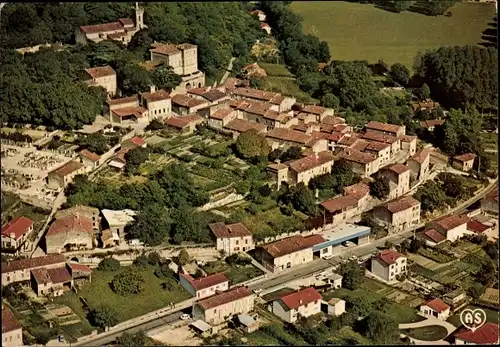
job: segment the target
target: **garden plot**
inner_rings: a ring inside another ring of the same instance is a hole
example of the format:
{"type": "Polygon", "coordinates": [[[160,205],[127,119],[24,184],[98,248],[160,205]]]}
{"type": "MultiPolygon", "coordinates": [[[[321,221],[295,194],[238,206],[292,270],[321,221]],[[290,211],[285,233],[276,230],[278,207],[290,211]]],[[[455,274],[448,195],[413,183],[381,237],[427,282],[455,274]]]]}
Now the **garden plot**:
{"type": "Polygon", "coordinates": [[[443,243],[443,244],[438,246],[439,249],[445,249],[453,253],[456,258],[461,259],[467,256],[467,255],[476,253],[480,251],[481,249],[480,245],[477,245],[472,243],[465,240],[459,240],[457,244],[453,247],[452,248],[448,242],[443,243]]]}
{"type": "Polygon", "coordinates": [[[162,143],[168,140],[169,139],[156,135],[154,135],[146,139],[145,140],[148,145],[157,145],[162,143]]]}
{"type": "Polygon", "coordinates": [[[430,259],[420,255],[416,254],[409,254],[409,259],[417,264],[430,270],[432,270],[435,268],[439,266],[439,264],[430,259]]]}

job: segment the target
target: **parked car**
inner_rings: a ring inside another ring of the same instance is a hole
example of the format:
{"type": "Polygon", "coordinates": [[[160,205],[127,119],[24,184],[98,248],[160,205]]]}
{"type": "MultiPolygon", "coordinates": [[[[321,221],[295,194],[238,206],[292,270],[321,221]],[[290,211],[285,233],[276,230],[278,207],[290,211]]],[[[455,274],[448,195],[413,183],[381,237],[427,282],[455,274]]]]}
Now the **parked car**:
{"type": "Polygon", "coordinates": [[[190,315],[189,314],[185,314],[185,313],[181,315],[180,318],[182,320],[186,320],[190,319],[190,315]]]}
{"type": "Polygon", "coordinates": [[[258,294],[261,292],[262,292],[262,288],[257,288],[259,289],[255,289],[254,288],[253,293],[258,294]]]}
{"type": "Polygon", "coordinates": [[[328,255],[323,258],[326,260],[328,260],[333,258],[335,256],[331,255],[328,255]]]}

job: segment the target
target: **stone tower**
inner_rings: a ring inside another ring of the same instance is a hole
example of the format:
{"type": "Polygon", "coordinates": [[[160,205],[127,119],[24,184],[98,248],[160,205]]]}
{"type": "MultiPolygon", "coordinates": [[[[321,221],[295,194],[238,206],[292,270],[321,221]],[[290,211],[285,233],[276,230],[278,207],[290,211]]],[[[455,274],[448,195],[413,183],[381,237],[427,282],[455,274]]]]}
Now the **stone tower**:
{"type": "Polygon", "coordinates": [[[144,28],[144,17],[143,19],[144,13],[144,9],[139,7],[138,2],[136,2],[136,6],[135,11],[136,19],[135,17],[136,28],[140,30],[144,28]]]}

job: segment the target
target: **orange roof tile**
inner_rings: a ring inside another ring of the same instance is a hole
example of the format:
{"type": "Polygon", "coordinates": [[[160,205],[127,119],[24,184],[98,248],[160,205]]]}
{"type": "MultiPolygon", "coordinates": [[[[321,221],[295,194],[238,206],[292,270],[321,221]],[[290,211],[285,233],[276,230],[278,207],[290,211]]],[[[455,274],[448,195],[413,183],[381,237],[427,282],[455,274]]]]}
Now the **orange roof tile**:
{"type": "Polygon", "coordinates": [[[252,293],[248,287],[244,286],[238,286],[240,287],[235,287],[219,294],[210,297],[199,301],[198,304],[204,308],[205,310],[213,308],[238,300],[245,298],[252,295],[252,293]]]}
{"type": "Polygon", "coordinates": [[[86,69],[85,71],[93,78],[98,78],[110,76],[116,76],[116,73],[112,67],[108,65],[104,66],[91,68],[86,69]]]}
{"type": "Polygon", "coordinates": [[[221,222],[213,223],[208,225],[213,234],[218,238],[226,238],[250,236],[253,234],[247,229],[243,223],[236,223],[227,225],[221,222]]]}
{"type": "Polygon", "coordinates": [[[412,197],[413,196],[404,196],[390,201],[384,205],[383,205],[389,212],[393,213],[397,213],[414,207],[421,204],[420,203],[420,202],[412,197]]]}
{"type": "Polygon", "coordinates": [[[8,237],[13,233],[16,241],[17,240],[27,233],[30,227],[33,226],[33,222],[31,219],[21,216],[22,217],[17,217],[13,219],[8,223],[1,228],[1,234],[8,237]]]}
{"type": "Polygon", "coordinates": [[[311,287],[301,290],[281,296],[280,300],[284,303],[288,310],[297,309],[302,306],[304,306],[319,300],[322,300],[322,296],[317,290],[311,287]]]}
{"type": "Polygon", "coordinates": [[[319,153],[310,155],[300,159],[294,161],[288,164],[291,169],[298,173],[304,172],[312,169],[319,166],[326,164],[330,162],[333,165],[334,156],[329,151],[324,151],[319,153]]]}
{"type": "Polygon", "coordinates": [[[458,155],[453,158],[456,161],[463,162],[461,163],[467,162],[473,160],[477,157],[477,155],[473,153],[465,153],[467,154],[458,155]]]}
{"type": "Polygon", "coordinates": [[[352,196],[348,195],[344,196],[340,196],[323,202],[321,204],[328,212],[332,213],[346,209],[356,207],[358,202],[357,199],[352,196]]]}
{"type": "Polygon", "coordinates": [[[195,279],[191,276],[189,274],[185,274],[181,273],[180,276],[184,277],[197,291],[212,287],[229,281],[225,274],[221,272],[222,273],[217,273],[203,277],[195,279]]]}
{"type": "Polygon", "coordinates": [[[76,161],[72,160],[63,165],[56,169],[50,172],[49,174],[53,174],[58,176],[60,177],[64,177],[71,174],[76,171],[84,167],[84,164],[81,163],[76,161]]]}
{"type": "Polygon", "coordinates": [[[318,243],[316,239],[307,239],[300,235],[289,237],[275,242],[263,245],[260,247],[263,249],[270,255],[274,258],[276,258],[296,252],[307,248],[311,248],[318,243]]]}

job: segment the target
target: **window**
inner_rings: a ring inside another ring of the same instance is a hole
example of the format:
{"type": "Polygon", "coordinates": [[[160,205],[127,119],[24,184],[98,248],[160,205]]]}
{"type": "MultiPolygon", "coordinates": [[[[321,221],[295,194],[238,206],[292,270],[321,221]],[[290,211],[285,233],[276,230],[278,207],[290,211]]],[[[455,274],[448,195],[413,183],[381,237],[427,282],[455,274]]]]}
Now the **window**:
{"type": "Polygon", "coordinates": [[[237,245],[239,245],[239,241],[237,239],[235,243],[237,245]]]}
{"type": "Polygon", "coordinates": [[[217,309],[214,309],[214,315],[217,311],[217,309]]]}
{"type": "Polygon", "coordinates": [[[309,307],[308,306],[308,304],[305,304],[305,308],[309,307]]]}
{"type": "Polygon", "coordinates": [[[246,239],[245,242],[245,244],[248,244],[248,239],[246,239]]]}

